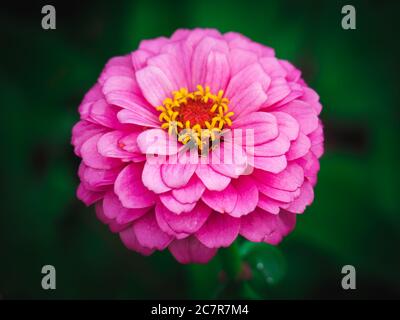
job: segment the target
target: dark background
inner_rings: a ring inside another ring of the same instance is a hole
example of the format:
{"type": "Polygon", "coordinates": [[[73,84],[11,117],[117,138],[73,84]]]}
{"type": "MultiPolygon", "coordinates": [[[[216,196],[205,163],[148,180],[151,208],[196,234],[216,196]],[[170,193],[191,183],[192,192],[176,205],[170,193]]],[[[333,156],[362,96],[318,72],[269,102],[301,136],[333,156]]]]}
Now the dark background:
{"type": "Polygon", "coordinates": [[[275,284],[264,284],[264,288],[253,287],[257,298],[400,298],[400,289],[399,131],[399,23],[400,6],[398,1],[235,1],[231,0],[171,1],[142,1],[101,1],[31,2],[2,5],[0,16],[0,75],[1,199],[0,222],[0,297],[5,299],[22,298],[210,298],[223,296],[220,278],[221,263],[219,255],[206,265],[180,265],[165,251],[146,258],[126,249],[117,237],[96,219],[93,208],[86,208],[75,197],[79,159],[74,156],[70,142],[71,128],[78,119],[77,107],[84,94],[96,80],[105,63],[111,57],[135,50],[140,40],[164,35],[169,37],[176,28],[215,27],[222,32],[237,31],[259,42],[275,48],[278,57],[290,60],[303,71],[303,77],[320,95],[323,106],[322,118],[325,125],[326,152],[322,159],[315,201],[298,220],[297,228],[273,252],[271,274],[275,284]],[[55,4],[57,15],[57,30],[41,30],[41,7],[45,4],[55,4]],[[41,287],[41,267],[47,264],[55,265],[57,272],[57,290],[44,291],[41,287]],[[344,291],[341,287],[341,267],[348,264],[354,265],[357,271],[357,290],[344,291]],[[346,4],[354,4],[357,14],[357,30],[341,29],[341,7],[346,4]]]}

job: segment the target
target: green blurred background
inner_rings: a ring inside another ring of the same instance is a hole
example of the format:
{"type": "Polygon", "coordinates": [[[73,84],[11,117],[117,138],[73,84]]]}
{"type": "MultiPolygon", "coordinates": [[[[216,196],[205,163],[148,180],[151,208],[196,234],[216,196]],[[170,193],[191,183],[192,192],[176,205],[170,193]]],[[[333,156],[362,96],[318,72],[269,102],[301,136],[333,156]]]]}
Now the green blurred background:
{"type": "Polygon", "coordinates": [[[60,298],[202,298],[223,297],[221,278],[221,261],[219,255],[207,265],[179,265],[166,250],[145,258],[124,248],[118,237],[96,219],[93,208],[87,208],[75,198],[79,160],[74,156],[70,142],[71,128],[78,119],[77,107],[84,94],[95,81],[108,58],[135,50],[140,40],[170,34],[177,28],[216,27],[222,32],[237,31],[259,42],[275,48],[278,57],[290,60],[302,70],[304,78],[320,95],[324,108],[321,116],[325,125],[326,152],[322,159],[315,201],[298,220],[297,228],[266,259],[270,259],[273,284],[264,283],[265,289],[254,288],[259,297],[271,299],[356,298],[400,298],[400,275],[399,144],[399,64],[400,48],[398,39],[400,6],[397,1],[235,1],[231,0],[173,1],[142,1],[105,1],[31,2],[2,5],[0,16],[1,63],[0,76],[1,151],[0,276],[0,297],[4,299],[21,298],[55,299],[60,298]],[[41,30],[41,7],[45,4],[55,4],[57,15],[57,30],[41,30]],[[357,290],[344,291],[341,287],[341,267],[348,264],[354,265],[357,271],[357,290]],[[55,265],[57,272],[57,289],[46,291],[41,288],[41,267],[47,264],[55,265]],[[341,29],[341,7],[346,4],[354,4],[357,14],[357,30],[341,29]]]}

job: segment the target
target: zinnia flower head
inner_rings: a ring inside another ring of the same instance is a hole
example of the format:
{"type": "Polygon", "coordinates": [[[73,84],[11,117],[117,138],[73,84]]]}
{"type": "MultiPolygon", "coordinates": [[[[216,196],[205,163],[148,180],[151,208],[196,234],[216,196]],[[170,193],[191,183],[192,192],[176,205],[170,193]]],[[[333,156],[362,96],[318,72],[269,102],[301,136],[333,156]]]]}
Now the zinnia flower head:
{"type": "Polygon", "coordinates": [[[118,233],[125,246],[144,255],[168,248],[175,258],[182,263],[209,261],[220,247],[228,247],[240,235],[251,241],[278,244],[295,226],[296,216],[312,203],[319,165],[319,158],[323,152],[323,130],[318,116],[321,110],[318,95],[302,80],[300,71],[287,61],[276,59],[273,49],[254,42],[240,34],[231,32],[224,34],[212,29],[178,30],[169,38],[162,37],[141,42],[137,50],[127,55],[110,59],[96,83],[85,96],[79,107],[80,121],[74,126],[72,140],[76,153],[82,160],[79,170],[80,184],[76,195],[87,205],[95,204],[97,217],[108,225],[112,232],[118,233]]]}

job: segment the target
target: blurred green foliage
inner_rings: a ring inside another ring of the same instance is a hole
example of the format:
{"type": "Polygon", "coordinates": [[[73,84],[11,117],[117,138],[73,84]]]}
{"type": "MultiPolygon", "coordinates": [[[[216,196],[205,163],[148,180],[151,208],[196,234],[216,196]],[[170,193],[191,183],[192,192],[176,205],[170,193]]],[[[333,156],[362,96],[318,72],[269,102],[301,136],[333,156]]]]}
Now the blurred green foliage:
{"type": "Polygon", "coordinates": [[[262,298],[379,298],[400,296],[400,218],[398,190],[399,174],[399,96],[398,83],[400,47],[398,41],[400,4],[394,1],[350,1],[357,10],[357,30],[343,30],[340,24],[343,1],[260,1],[206,0],[194,2],[182,0],[172,1],[91,1],[53,2],[57,11],[57,30],[45,31],[40,28],[42,2],[10,4],[0,12],[1,58],[0,80],[1,94],[1,188],[2,206],[0,216],[0,298],[215,298],[223,291],[220,256],[205,265],[180,265],[166,252],[157,253],[150,257],[143,257],[125,249],[117,237],[96,219],[93,208],[86,208],[75,197],[79,161],[73,154],[70,144],[71,127],[78,120],[77,107],[84,94],[95,81],[108,58],[134,50],[141,39],[170,35],[177,28],[214,27],[223,32],[234,31],[241,32],[254,40],[275,48],[278,57],[290,60],[302,69],[304,78],[321,96],[326,138],[326,152],[322,159],[315,201],[298,220],[297,229],[276,249],[267,248],[281,257],[272,261],[271,273],[279,270],[275,264],[282,260],[285,272],[261,294],[262,298]],[[357,271],[357,291],[345,292],[340,288],[341,269],[344,264],[353,264],[357,271]],[[54,292],[41,290],[41,267],[46,264],[55,265],[57,272],[57,288],[54,292]]]}

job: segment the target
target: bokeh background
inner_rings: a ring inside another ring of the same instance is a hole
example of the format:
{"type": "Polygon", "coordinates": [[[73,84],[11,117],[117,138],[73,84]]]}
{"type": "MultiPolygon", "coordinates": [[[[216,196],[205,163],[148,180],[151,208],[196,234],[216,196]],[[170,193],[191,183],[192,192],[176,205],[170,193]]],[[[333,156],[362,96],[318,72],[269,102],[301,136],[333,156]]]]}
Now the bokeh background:
{"type": "Polygon", "coordinates": [[[140,40],[170,34],[177,28],[214,27],[223,32],[234,31],[241,32],[254,40],[275,48],[278,57],[290,60],[303,71],[303,77],[320,95],[324,108],[322,114],[326,137],[326,152],[322,159],[315,201],[298,220],[297,228],[275,249],[268,248],[259,256],[266,260],[270,281],[253,284],[253,294],[242,294],[233,297],[257,297],[269,299],[400,298],[400,269],[399,126],[400,113],[399,66],[400,47],[398,39],[400,6],[396,1],[258,1],[249,0],[143,1],[52,1],[3,4],[0,14],[1,162],[0,257],[0,297],[4,299],[129,298],[210,298],[226,296],[221,281],[221,261],[219,255],[206,265],[180,265],[166,252],[157,253],[150,257],[143,257],[126,249],[115,235],[96,219],[93,208],[87,208],[75,198],[79,160],[74,155],[70,144],[71,128],[78,119],[77,107],[85,92],[92,86],[105,63],[110,57],[124,54],[137,48],[140,40]],[[57,30],[41,30],[41,7],[45,4],[54,4],[57,14],[57,30]],[[41,288],[41,267],[47,264],[55,265],[57,272],[57,289],[46,291],[41,288]],[[345,291],[340,286],[342,265],[354,265],[357,271],[357,289],[345,291]],[[357,30],[341,29],[341,7],[346,4],[354,4],[357,14],[357,30]]]}

